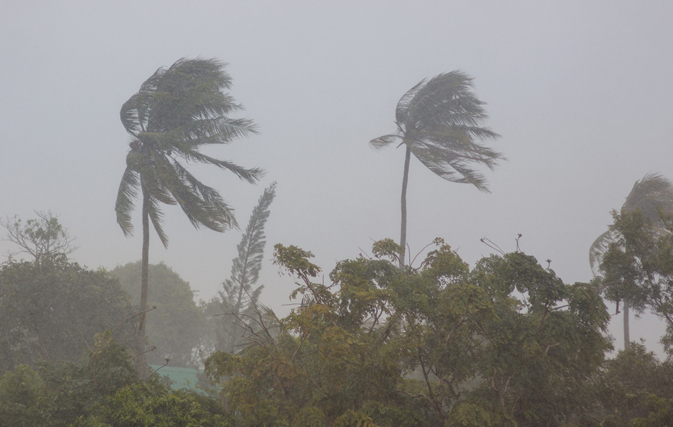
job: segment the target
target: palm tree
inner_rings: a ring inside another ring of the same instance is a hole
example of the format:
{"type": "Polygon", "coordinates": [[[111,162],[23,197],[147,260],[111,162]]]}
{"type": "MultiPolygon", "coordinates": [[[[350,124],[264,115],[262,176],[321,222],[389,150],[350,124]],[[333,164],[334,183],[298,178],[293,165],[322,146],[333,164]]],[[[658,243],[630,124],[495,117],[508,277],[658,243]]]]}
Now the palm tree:
{"type": "MultiPolygon", "coordinates": [[[[621,208],[621,213],[631,213],[639,209],[655,230],[661,232],[665,230],[660,213],[673,214],[673,184],[667,179],[656,173],[647,173],[642,180],[636,182],[621,208]]],[[[611,243],[619,243],[621,235],[611,227],[594,241],[590,247],[589,256],[590,264],[594,277],[602,277],[601,265],[604,257],[611,243]]],[[[628,347],[630,341],[629,330],[629,318],[630,302],[624,298],[623,305],[624,349],[628,347]]]]}
{"type": "Polygon", "coordinates": [[[485,103],[477,99],[471,90],[473,80],[459,70],[441,74],[427,81],[423,80],[404,94],[397,105],[396,114],[397,133],[382,136],[369,142],[373,147],[379,149],[398,141],[406,146],[406,150],[401,199],[401,233],[400,242],[401,250],[400,265],[404,265],[404,256],[406,248],[406,225],[407,219],[406,196],[411,153],[433,172],[442,178],[452,182],[472,184],[481,191],[488,192],[484,176],[473,168],[473,163],[484,165],[493,170],[498,160],[503,159],[501,154],[482,144],[482,140],[495,139],[500,136],[480,124],[488,117],[482,107],[485,103]]]}
{"type": "Polygon", "coordinates": [[[145,315],[147,311],[148,280],[149,226],[150,220],[163,245],[167,248],[168,240],[162,228],[162,213],[159,204],[179,205],[194,227],[202,226],[220,232],[237,226],[232,210],[216,190],[203,184],[191,174],[179,160],[214,165],[254,184],[263,172],[258,168],[247,169],[226,161],[216,159],[200,152],[200,147],[211,144],[227,144],[235,138],[256,132],[254,124],[248,119],[231,119],[226,115],[241,108],[225,90],[231,88],[231,79],[224,69],[224,63],[214,59],[186,59],[182,58],[168,68],[159,68],[121,108],[121,121],[132,138],[126,160],[127,165],[120,184],[115,207],[118,223],[127,237],[133,232],[131,216],[139,189],[142,202],[142,226],[143,232],[140,321],[137,346],[138,357],[137,364],[141,372],[144,368],[145,334],[145,315]]]}

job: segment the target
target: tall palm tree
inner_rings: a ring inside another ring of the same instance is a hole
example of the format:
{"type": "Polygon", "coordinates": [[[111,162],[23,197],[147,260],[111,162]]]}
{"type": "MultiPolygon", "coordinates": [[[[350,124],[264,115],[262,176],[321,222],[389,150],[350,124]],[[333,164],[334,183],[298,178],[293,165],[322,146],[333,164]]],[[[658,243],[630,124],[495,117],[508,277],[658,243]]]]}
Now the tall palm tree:
{"type": "Polygon", "coordinates": [[[229,118],[227,114],[242,109],[225,90],[231,88],[231,79],[224,69],[224,63],[214,59],[186,59],[182,58],[168,68],[159,68],[122,107],[120,112],[122,124],[131,136],[130,149],[126,159],[127,165],[120,184],[115,207],[118,223],[127,237],[133,232],[131,215],[136,197],[140,194],[142,202],[142,226],[143,232],[141,294],[141,315],[137,346],[138,357],[137,364],[140,370],[144,369],[145,333],[145,315],[147,311],[149,246],[150,220],[162,244],[166,247],[169,241],[162,227],[162,212],[159,204],[179,205],[194,227],[202,226],[220,232],[237,225],[233,212],[216,190],[203,184],[191,174],[179,160],[214,165],[252,183],[256,182],[262,173],[259,168],[247,169],[226,161],[216,159],[200,152],[202,146],[213,144],[227,144],[235,138],[257,132],[251,120],[229,118]]]}
{"type": "Polygon", "coordinates": [[[406,197],[411,153],[433,172],[442,178],[452,182],[472,184],[481,191],[488,192],[484,176],[473,167],[474,163],[487,166],[491,171],[503,156],[480,142],[484,140],[495,139],[500,136],[480,124],[488,117],[482,107],[485,103],[477,99],[471,89],[473,80],[461,71],[454,71],[441,74],[427,81],[423,80],[404,94],[396,106],[396,118],[397,132],[379,137],[369,142],[373,147],[379,149],[396,142],[406,145],[406,149],[401,199],[401,222],[400,245],[402,249],[400,265],[404,264],[407,216],[406,197]]]}
{"type": "MultiPolygon", "coordinates": [[[[621,213],[631,213],[639,209],[648,220],[653,228],[664,233],[663,221],[660,216],[660,212],[673,214],[673,184],[667,179],[656,173],[647,173],[642,180],[636,182],[621,208],[621,213]]],[[[611,243],[618,243],[621,235],[611,227],[603,233],[592,243],[589,253],[590,266],[595,277],[602,277],[601,265],[603,258],[611,243]]],[[[624,348],[628,347],[630,341],[629,330],[629,318],[630,304],[628,300],[623,299],[623,308],[624,348]]]]}

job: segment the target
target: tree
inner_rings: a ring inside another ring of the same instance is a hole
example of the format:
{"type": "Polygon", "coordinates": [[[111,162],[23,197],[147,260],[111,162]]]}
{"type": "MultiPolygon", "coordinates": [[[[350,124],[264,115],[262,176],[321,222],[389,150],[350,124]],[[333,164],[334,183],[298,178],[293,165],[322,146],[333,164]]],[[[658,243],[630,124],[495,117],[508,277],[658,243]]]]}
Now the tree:
{"type": "Polygon", "coordinates": [[[673,353],[673,216],[662,213],[661,218],[663,228],[654,225],[640,209],[630,213],[614,213],[615,221],[612,227],[620,237],[618,241],[610,244],[603,257],[601,269],[604,273],[603,282],[607,297],[613,300],[622,299],[629,302],[632,307],[641,312],[647,309],[664,320],[667,325],[666,331],[661,341],[669,354],[673,353]]]}
{"type": "Polygon", "coordinates": [[[17,253],[25,253],[33,257],[34,261],[39,264],[55,260],[57,258],[64,258],[77,249],[73,244],[74,239],[59,222],[57,217],[49,211],[35,211],[37,218],[27,220],[25,225],[17,215],[0,221],[0,225],[6,229],[5,240],[12,242],[21,248],[17,253]]]}
{"type": "Polygon", "coordinates": [[[275,196],[276,183],[274,182],[264,192],[253,211],[246,229],[238,246],[238,257],[233,261],[231,277],[223,282],[223,289],[211,303],[210,311],[214,314],[218,348],[216,349],[234,353],[243,328],[252,326],[245,320],[250,318],[257,309],[258,299],[264,286],[253,288],[258,279],[262,264],[266,236],[263,231],[270,212],[269,208],[275,196]]]}
{"type": "MultiPolygon", "coordinates": [[[[632,342],[627,349],[621,351],[613,358],[606,360],[595,382],[595,397],[592,396],[597,407],[593,425],[597,425],[604,421],[601,425],[620,426],[634,425],[633,420],[648,416],[650,403],[654,399],[673,399],[673,383],[669,380],[673,374],[673,363],[670,359],[661,363],[652,352],[648,352],[642,344],[637,344],[632,342]]],[[[650,423],[646,426],[658,425],[650,423]]]]}
{"type": "Polygon", "coordinates": [[[472,184],[481,191],[488,192],[484,176],[474,168],[473,164],[484,165],[492,170],[503,156],[480,142],[484,140],[495,139],[500,136],[480,124],[488,117],[482,106],[484,102],[478,100],[471,90],[472,78],[459,71],[452,72],[438,75],[428,81],[423,80],[404,94],[397,105],[395,121],[397,126],[397,133],[385,135],[369,141],[373,147],[379,149],[398,141],[406,146],[401,198],[401,225],[400,242],[401,250],[400,265],[403,265],[406,248],[407,209],[406,196],[411,153],[433,172],[442,178],[452,182],[472,184]]]}
{"type": "MultiPolygon", "coordinates": [[[[171,366],[190,367],[194,366],[193,353],[200,343],[204,332],[205,321],[201,309],[195,304],[194,293],[189,283],[185,281],[174,271],[163,263],[149,265],[149,279],[148,306],[157,308],[152,311],[153,315],[148,318],[146,327],[148,339],[156,349],[148,353],[147,359],[150,364],[164,365],[169,358],[171,366]]],[[[140,280],[142,272],[141,261],[136,261],[122,266],[118,266],[109,273],[118,280],[122,288],[131,295],[132,301],[137,306],[140,302],[140,289],[136,286],[140,280]]]]}
{"type": "Polygon", "coordinates": [[[131,304],[126,293],[120,288],[119,282],[103,270],[92,271],[62,259],[50,263],[22,262],[10,261],[0,267],[0,373],[12,368],[19,363],[32,364],[40,360],[57,360],[78,361],[84,350],[93,345],[95,335],[107,329],[114,330],[113,336],[122,343],[130,344],[137,318],[133,317],[136,313],[131,304]]]}
{"type": "MultiPolygon", "coordinates": [[[[648,172],[643,179],[635,183],[620,210],[622,214],[640,211],[651,225],[653,231],[657,234],[666,232],[661,214],[673,215],[673,185],[670,181],[658,174],[648,172]]],[[[590,266],[595,277],[602,277],[604,273],[603,263],[605,255],[611,244],[623,245],[623,234],[613,226],[612,226],[592,243],[589,252],[590,266]]],[[[624,349],[628,348],[630,340],[629,333],[629,313],[630,301],[624,298],[624,292],[619,292],[620,279],[616,282],[610,281],[606,282],[608,300],[617,302],[617,311],[619,311],[619,302],[623,300],[624,349]]]]}
{"type": "Polygon", "coordinates": [[[482,259],[473,270],[439,239],[420,267],[400,269],[396,264],[399,246],[390,239],[375,243],[372,256],[339,262],[330,275],[331,285],[315,279],[321,269],[310,261],[312,254],[293,246],[275,245],[275,262],[298,280],[293,297],[301,296],[301,304],[279,322],[281,332],[275,337],[263,330],[248,336],[254,344],[238,354],[217,352],[206,361],[206,371],[214,382],[219,382],[231,413],[237,414],[241,426],[270,425],[333,426],[365,425],[374,426],[554,426],[571,425],[591,403],[583,400],[582,388],[602,364],[605,352],[612,347],[604,334],[610,317],[596,289],[588,284],[565,285],[551,270],[541,267],[533,257],[520,253],[482,259]]]}
{"type": "Polygon", "coordinates": [[[179,205],[194,227],[204,226],[219,233],[237,225],[232,210],[216,190],[203,184],[182,165],[179,159],[216,166],[254,184],[262,173],[258,168],[246,169],[231,162],[216,159],[200,152],[200,148],[212,144],[227,144],[235,138],[257,132],[251,120],[229,118],[227,114],[242,109],[225,90],[231,88],[231,79],[224,69],[224,64],[214,59],[186,59],[182,58],[168,68],[159,68],[123,106],[120,113],[122,123],[132,139],[126,160],[127,165],[119,187],[116,204],[117,221],[126,236],[132,233],[131,213],[139,190],[142,204],[143,245],[142,249],[141,312],[137,348],[139,368],[144,362],[146,313],[147,309],[149,250],[149,224],[150,220],[164,247],[169,243],[161,225],[162,219],[160,204],[179,205]]]}
{"type": "Polygon", "coordinates": [[[223,408],[213,398],[182,391],[171,391],[161,384],[156,374],[144,381],[140,380],[133,366],[133,358],[128,349],[110,338],[110,330],[96,336],[95,343],[79,363],[67,362],[43,362],[32,368],[26,365],[20,365],[0,376],[0,417],[3,427],[43,426],[48,427],[87,426],[140,426],[153,425],[190,426],[222,426],[229,425],[222,416],[223,408]]]}

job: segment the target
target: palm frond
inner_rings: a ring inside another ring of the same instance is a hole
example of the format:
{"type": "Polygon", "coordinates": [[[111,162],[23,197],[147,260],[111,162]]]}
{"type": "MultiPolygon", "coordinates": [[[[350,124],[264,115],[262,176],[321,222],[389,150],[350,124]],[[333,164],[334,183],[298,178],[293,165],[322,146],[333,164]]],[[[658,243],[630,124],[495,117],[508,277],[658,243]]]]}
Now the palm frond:
{"type": "MultiPolygon", "coordinates": [[[[652,226],[652,231],[659,234],[668,232],[663,226],[661,215],[673,215],[673,183],[658,173],[648,173],[640,180],[636,182],[621,208],[621,212],[631,213],[639,209],[652,226]]],[[[611,228],[599,236],[590,247],[589,259],[591,268],[594,276],[601,276],[600,266],[610,244],[619,242],[621,235],[611,228]]]]}
{"type": "Polygon", "coordinates": [[[161,227],[161,213],[158,203],[179,204],[194,227],[204,226],[219,232],[237,226],[232,210],[223,200],[217,191],[201,183],[173,157],[177,156],[186,160],[215,165],[224,170],[231,171],[240,178],[252,183],[256,182],[264,171],[258,168],[246,168],[202,154],[197,150],[200,146],[210,144],[227,144],[235,138],[258,132],[251,119],[231,118],[227,114],[243,109],[225,90],[231,88],[231,79],[224,69],[225,64],[215,59],[190,59],[182,58],[167,68],[159,68],[122,107],[120,114],[125,129],[134,137],[133,148],[127,158],[128,170],[122,180],[118,197],[118,221],[125,234],[130,234],[132,227],[130,215],[139,186],[149,194],[152,204],[152,221],[163,244],[167,245],[167,238],[161,227]],[[134,185],[134,192],[129,191],[129,183],[134,185]],[[129,182],[129,176],[136,180],[129,182]]]}
{"type": "Polygon", "coordinates": [[[440,146],[428,144],[409,144],[412,153],[430,170],[441,178],[451,182],[460,183],[468,183],[472,184],[479,190],[487,193],[490,192],[486,184],[486,180],[482,173],[470,168],[468,159],[464,159],[457,153],[453,151],[444,149],[440,146]]]}
{"type": "Polygon", "coordinates": [[[488,117],[482,107],[485,103],[477,99],[471,91],[471,78],[459,71],[452,72],[438,75],[419,88],[418,92],[410,102],[407,108],[407,121],[410,128],[427,128],[438,124],[475,126],[488,117]]]}
{"type": "Polygon", "coordinates": [[[653,224],[658,224],[661,222],[660,215],[660,210],[669,215],[673,213],[673,184],[667,179],[659,174],[653,173],[647,173],[642,180],[636,182],[632,190],[627,197],[622,209],[629,213],[639,209],[653,224]]]}
{"type": "Polygon", "coordinates": [[[150,197],[150,201],[148,205],[148,211],[149,217],[158,236],[160,240],[164,247],[168,247],[168,240],[167,236],[163,230],[162,225],[162,221],[163,213],[160,208],[157,198],[150,197]]]}
{"type": "Polygon", "coordinates": [[[382,149],[393,143],[397,139],[402,138],[398,135],[391,134],[387,135],[384,135],[375,139],[373,139],[369,142],[371,147],[377,150],[382,149]]]}
{"type": "Polygon", "coordinates": [[[600,268],[603,258],[608,249],[611,244],[617,242],[618,236],[611,228],[598,237],[591,245],[589,253],[589,263],[594,277],[597,277],[601,275],[600,268]]]}
{"type": "Polygon", "coordinates": [[[408,108],[410,104],[426,81],[427,80],[423,79],[417,84],[405,93],[398,102],[396,109],[395,115],[398,126],[406,121],[408,108]]]}
{"type": "MultiPolygon", "coordinates": [[[[473,184],[481,191],[488,192],[485,176],[471,166],[476,163],[492,169],[504,158],[500,153],[485,145],[481,141],[498,139],[498,134],[480,124],[488,117],[483,108],[485,103],[477,99],[471,90],[472,78],[458,70],[432,77],[429,81],[423,80],[407,92],[399,101],[396,111],[396,118],[401,138],[415,156],[434,173],[444,179],[452,182],[473,184]]],[[[370,142],[376,149],[391,144],[397,135],[386,135],[370,142]]]]}
{"type": "Polygon", "coordinates": [[[122,177],[119,187],[115,207],[117,221],[121,228],[125,236],[129,236],[133,234],[133,225],[131,221],[131,213],[134,208],[134,204],[133,199],[137,196],[139,185],[138,175],[133,169],[127,166],[122,177]]]}
{"type": "Polygon", "coordinates": [[[196,151],[192,150],[190,151],[182,152],[183,157],[189,160],[196,161],[202,163],[214,165],[224,170],[227,170],[233,173],[241,179],[250,183],[255,183],[263,176],[264,172],[261,168],[253,168],[249,169],[242,167],[230,162],[216,159],[196,151]]]}

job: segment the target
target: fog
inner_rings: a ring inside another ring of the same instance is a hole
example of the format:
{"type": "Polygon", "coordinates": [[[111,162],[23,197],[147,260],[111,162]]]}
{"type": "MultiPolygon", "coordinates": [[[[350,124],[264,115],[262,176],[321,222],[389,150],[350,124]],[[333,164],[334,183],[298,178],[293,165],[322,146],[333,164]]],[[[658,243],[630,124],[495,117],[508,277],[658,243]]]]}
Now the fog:
{"type": "MultiPolygon", "coordinates": [[[[592,279],[587,256],[590,244],[612,221],[610,210],[619,208],[636,180],[653,171],[671,178],[673,89],[672,25],[673,5],[664,2],[400,1],[280,2],[44,2],[7,3],[0,18],[0,95],[0,183],[0,216],[34,217],[33,210],[51,210],[78,241],[72,258],[90,268],[110,268],[140,259],[141,239],[139,211],[135,215],[136,235],[126,239],[115,220],[114,204],[130,140],[118,117],[122,105],[156,69],[184,57],[216,58],[226,62],[234,83],[231,93],[246,109],[234,116],[254,119],[261,133],[208,151],[211,155],[248,167],[262,167],[267,174],[256,186],[214,168],[191,167],[196,176],[220,192],[234,208],[242,229],[265,186],[279,182],[267,228],[266,260],[259,283],[266,285],[261,301],[285,314],[293,281],[279,276],[271,258],[274,243],[293,244],[313,252],[327,275],[337,261],[368,253],[374,240],[399,237],[399,202],[404,155],[402,148],[373,151],[367,141],[395,130],[394,109],[400,97],[423,78],[458,69],[474,77],[474,90],[490,115],[486,125],[503,136],[491,145],[507,157],[493,172],[486,172],[492,194],[442,180],[412,158],[408,196],[408,242],[413,256],[436,237],[442,237],[470,264],[493,251],[479,240],[485,236],[508,252],[516,249],[515,237],[521,232],[520,248],[543,262],[550,258],[552,268],[567,283],[592,279]]],[[[204,300],[212,297],[229,274],[241,233],[238,229],[222,234],[192,227],[179,208],[167,207],[164,228],[171,242],[166,250],[152,233],[150,263],[165,262],[193,286],[204,300]]],[[[645,339],[647,347],[656,350],[665,326],[650,315],[632,323],[631,340],[645,339]]],[[[610,328],[621,348],[621,316],[615,316],[610,328]]],[[[13,246],[0,242],[1,260],[13,246]]]]}

